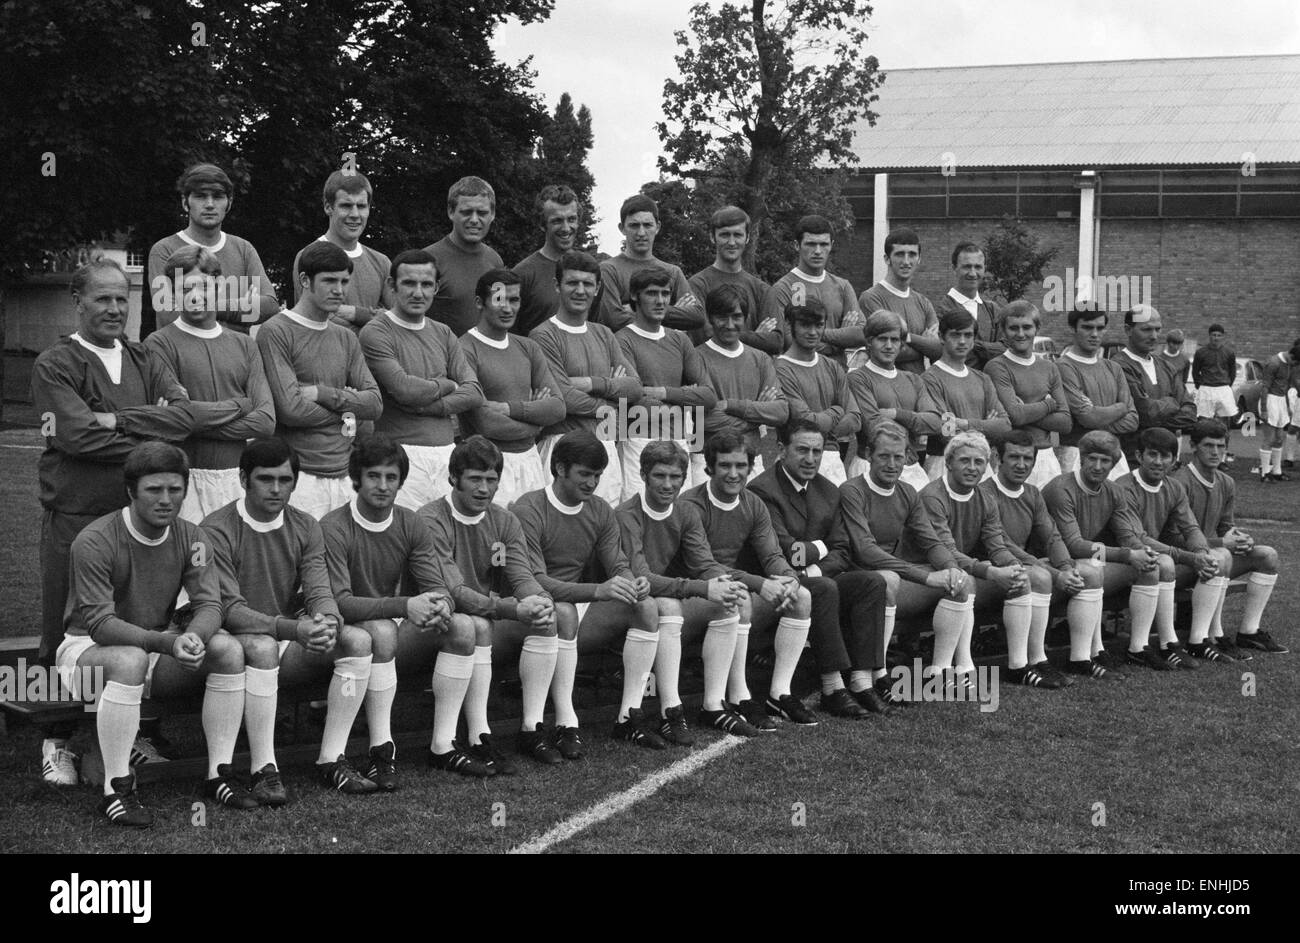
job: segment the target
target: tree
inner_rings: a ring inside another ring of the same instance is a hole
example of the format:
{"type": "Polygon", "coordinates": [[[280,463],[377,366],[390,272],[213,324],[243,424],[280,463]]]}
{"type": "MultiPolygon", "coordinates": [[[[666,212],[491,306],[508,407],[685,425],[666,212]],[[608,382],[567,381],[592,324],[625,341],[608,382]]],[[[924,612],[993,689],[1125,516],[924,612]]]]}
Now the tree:
{"type": "Polygon", "coordinates": [[[852,150],[853,125],[862,118],[874,125],[875,90],[883,80],[875,57],[864,54],[870,6],[860,0],[789,0],[780,4],[751,0],[745,5],[726,3],[716,9],[701,3],[691,9],[690,30],[675,33],[682,52],[675,58],[682,80],[668,79],[664,87],[664,120],[655,126],[668,153],[660,167],[675,176],[699,180],[704,188],[747,210],[755,225],[745,263],[753,268],[756,249],[770,232],[776,212],[797,217],[813,209],[834,214],[842,207],[780,205],[778,183],[786,184],[823,173],[826,168],[845,170],[857,161],[852,150]]]}
{"type": "Polygon", "coordinates": [[[1008,302],[1022,298],[1028,286],[1043,281],[1043,271],[1059,253],[1056,247],[1038,251],[1038,239],[1019,218],[1006,215],[995,229],[986,236],[984,247],[986,271],[997,292],[1008,302]]]}

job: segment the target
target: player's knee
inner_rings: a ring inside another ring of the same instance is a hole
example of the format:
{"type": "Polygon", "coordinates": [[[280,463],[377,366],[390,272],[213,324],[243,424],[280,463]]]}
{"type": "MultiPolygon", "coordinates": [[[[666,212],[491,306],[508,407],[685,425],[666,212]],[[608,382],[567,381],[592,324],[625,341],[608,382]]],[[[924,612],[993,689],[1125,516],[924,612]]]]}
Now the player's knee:
{"type": "Polygon", "coordinates": [[[655,598],[655,602],[657,607],[657,613],[659,617],[682,617],[682,606],[680,600],[671,598],[655,598]]]}
{"type": "Polygon", "coordinates": [[[657,631],[659,616],[658,601],[653,597],[648,597],[633,604],[633,619],[643,631],[657,631]]]}
{"type": "Polygon", "coordinates": [[[476,633],[472,618],[463,614],[453,614],[444,637],[444,646],[446,650],[454,654],[463,655],[473,654],[476,638],[476,633]]]}
{"type": "Polygon", "coordinates": [[[338,631],[337,646],[340,657],[365,657],[373,654],[373,646],[371,636],[365,631],[354,626],[345,625],[338,631]]]}
{"type": "Polygon", "coordinates": [[[371,652],[375,661],[382,662],[390,661],[396,656],[398,637],[398,627],[395,621],[386,619],[364,621],[358,624],[357,629],[366,633],[371,641],[371,652]]]}
{"type": "Polygon", "coordinates": [[[899,575],[893,571],[877,571],[877,573],[883,580],[885,585],[886,601],[886,606],[895,606],[897,602],[897,597],[901,581],[899,575]]]}
{"type": "Polygon", "coordinates": [[[795,597],[795,601],[792,607],[792,615],[797,618],[808,618],[811,613],[811,593],[806,587],[800,586],[796,592],[795,597]]]}
{"type": "Polygon", "coordinates": [[[1278,555],[1276,550],[1269,546],[1262,546],[1256,545],[1252,551],[1252,555],[1256,556],[1258,561],[1256,567],[1259,572],[1268,573],[1277,573],[1278,569],[1278,555]]]}
{"type": "Polygon", "coordinates": [[[492,622],[484,617],[476,616],[463,616],[469,620],[472,626],[475,638],[475,645],[481,647],[492,645],[492,622]]]}
{"type": "Polygon", "coordinates": [[[558,602],[555,605],[555,617],[556,633],[561,640],[572,640],[576,638],[579,620],[576,608],[572,603],[558,602]]]}
{"type": "Polygon", "coordinates": [[[1098,565],[1090,561],[1076,561],[1076,569],[1083,580],[1085,589],[1097,589],[1102,587],[1104,583],[1104,570],[1105,564],[1098,565]]]}
{"type": "Polygon", "coordinates": [[[218,631],[206,643],[205,667],[212,673],[223,674],[241,674],[245,667],[244,649],[226,632],[218,631]]]}
{"type": "Polygon", "coordinates": [[[1053,577],[1051,571],[1041,567],[1032,567],[1029,571],[1029,587],[1031,592],[1041,594],[1051,594],[1053,587],[1053,577]]]}
{"type": "Polygon", "coordinates": [[[266,670],[275,669],[279,664],[279,648],[277,639],[271,635],[241,635],[235,636],[242,649],[246,666],[266,670]]]}
{"type": "Polygon", "coordinates": [[[112,646],[105,649],[103,664],[105,682],[111,681],[130,686],[142,685],[146,677],[149,661],[149,653],[143,649],[132,646],[112,646]]]}
{"type": "Polygon", "coordinates": [[[1171,582],[1175,580],[1176,574],[1176,566],[1171,556],[1161,553],[1158,557],[1158,576],[1159,582],[1171,582]]]}
{"type": "Polygon", "coordinates": [[[753,603],[752,595],[746,594],[742,599],[738,606],[739,618],[741,623],[749,623],[752,621],[753,603]]]}

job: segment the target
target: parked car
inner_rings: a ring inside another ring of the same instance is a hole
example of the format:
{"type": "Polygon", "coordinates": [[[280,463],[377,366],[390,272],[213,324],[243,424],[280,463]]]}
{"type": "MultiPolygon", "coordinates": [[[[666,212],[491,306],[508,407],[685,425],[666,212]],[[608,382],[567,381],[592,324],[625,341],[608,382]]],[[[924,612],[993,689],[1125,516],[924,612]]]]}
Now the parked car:
{"type": "Polygon", "coordinates": [[[1034,338],[1033,347],[1033,351],[1036,357],[1040,359],[1055,360],[1059,359],[1059,350],[1056,343],[1052,338],[1044,336],[1038,336],[1034,338]]]}
{"type": "Polygon", "coordinates": [[[1263,376],[1263,366],[1259,361],[1237,356],[1237,375],[1231,391],[1239,413],[1252,412],[1258,417],[1262,416],[1263,376]]]}

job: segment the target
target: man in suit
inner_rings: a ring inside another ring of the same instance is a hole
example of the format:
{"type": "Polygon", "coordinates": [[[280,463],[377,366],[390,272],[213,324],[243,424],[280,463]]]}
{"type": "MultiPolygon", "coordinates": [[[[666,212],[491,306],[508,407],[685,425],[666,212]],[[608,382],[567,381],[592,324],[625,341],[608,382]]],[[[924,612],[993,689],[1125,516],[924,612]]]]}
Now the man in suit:
{"type": "Polygon", "coordinates": [[[812,596],[812,624],[809,638],[822,679],[821,709],[835,716],[858,718],[870,713],[887,714],[890,706],[873,686],[873,671],[885,668],[884,629],[886,582],[880,574],[854,567],[850,558],[847,533],[839,522],[839,489],[818,473],[826,440],[816,420],[804,419],[782,429],[778,463],[752,480],[748,487],[766,503],[780,549],[812,596]],[[849,689],[845,688],[843,671],[850,670],[849,689]]]}
{"type": "Polygon", "coordinates": [[[940,322],[946,314],[964,311],[974,319],[974,341],[966,362],[968,366],[977,370],[983,370],[986,363],[1005,352],[1006,346],[1000,336],[999,311],[994,303],[980,295],[980,288],[985,276],[985,255],[979,246],[970,242],[962,242],[956,246],[952,254],[952,263],[954,274],[954,287],[933,305],[940,322]]]}

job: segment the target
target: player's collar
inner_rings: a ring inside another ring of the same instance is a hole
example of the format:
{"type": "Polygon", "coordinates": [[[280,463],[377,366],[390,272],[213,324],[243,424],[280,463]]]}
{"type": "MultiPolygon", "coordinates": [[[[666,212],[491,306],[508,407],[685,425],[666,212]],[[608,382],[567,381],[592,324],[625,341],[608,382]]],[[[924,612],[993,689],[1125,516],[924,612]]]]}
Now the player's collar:
{"type": "Polygon", "coordinates": [[[888,369],[881,367],[873,361],[867,360],[866,367],[870,370],[886,378],[893,379],[898,376],[898,370],[895,366],[888,369]]]}
{"type": "Polygon", "coordinates": [[[1145,366],[1145,365],[1153,363],[1153,359],[1149,356],[1144,358],[1137,355],[1127,347],[1122,348],[1122,352],[1136,362],[1145,366]]]}
{"type": "Polygon", "coordinates": [[[734,352],[721,347],[711,338],[705,341],[705,345],[723,356],[734,359],[741,356],[744,350],[744,346],[742,343],[734,352]]]}
{"type": "Polygon", "coordinates": [[[214,339],[220,336],[222,329],[221,325],[217,323],[211,328],[198,328],[188,323],[182,318],[178,317],[172,322],[178,330],[189,335],[204,339],[214,339]]]}
{"type": "Polygon", "coordinates": [[[1191,475],[1205,487],[1211,490],[1214,486],[1214,481],[1205,479],[1200,473],[1197,468],[1195,462],[1189,462],[1187,466],[1191,475]]]}
{"type": "Polygon", "coordinates": [[[995,474],[991,479],[1000,492],[1010,498],[1017,499],[1023,496],[1025,490],[1023,483],[1019,488],[1014,491],[1007,488],[1000,479],[1000,476],[995,474]]]}
{"type": "Polygon", "coordinates": [[[1154,485],[1148,484],[1143,478],[1139,470],[1135,469],[1132,473],[1133,480],[1144,490],[1152,494],[1156,494],[1160,492],[1164,484],[1164,479],[1154,485]]]}
{"type": "Polygon", "coordinates": [[[482,522],[487,512],[485,510],[476,515],[466,515],[462,513],[457,509],[451,496],[446,496],[444,499],[454,520],[466,526],[476,526],[482,522]]]}
{"type": "Polygon", "coordinates": [[[1091,358],[1085,357],[1074,352],[1071,347],[1063,352],[1063,356],[1067,357],[1078,362],[1086,364],[1096,364],[1099,360],[1099,355],[1095,355],[1091,358]]]}
{"type": "Polygon", "coordinates": [[[548,320],[564,332],[572,334],[579,335],[587,333],[588,325],[585,321],[580,325],[576,326],[568,324],[562,321],[557,313],[548,320]]]}
{"type": "MultiPolygon", "coordinates": [[[[1101,493],[1102,488],[1092,489],[1085,484],[1081,476],[1079,468],[1077,466],[1072,473],[1076,482],[1082,491],[1090,495],[1097,495],[1101,493]]],[[[1081,454],[1080,461],[1083,458],[1081,454]]]]}
{"type": "Polygon", "coordinates": [[[965,296],[954,287],[949,289],[948,296],[964,306],[968,307],[972,305],[978,306],[984,303],[978,293],[972,298],[965,296]]]}
{"type": "Polygon", "coordinates": [[[882,279],[878,284],[890,293],[900,298],[909,298],[911,293],[910,283],[906,290],[901,291],[889,284],[887,280],[882,279]]]}
{"type": "Polygon", "coordinates": [[[285,515],[283,508],[272,521],[265,522],[254,519],[248,512],[245,505],[245,499],[241,498],[236,501],[236,510],[242,521],[254,531],[260,533],[271,533],[284,525],[285,515]]]}
{"type": "Polygon", "coordinates": [[[715,496],[710,483],[706,482],[704,486],[708,499],[713,506],[725,511],[733,511],[738,507],[740,500],[739,494],[731,503],[725,503],[715,496]]]}
{"type": "Polygon", "coordinates": [[[801,367],[807,367],[809,368],[818,366],[820,356],[818,352],[814,352],[812,361],[802,361],[790,356],[788,352],[779,355],[777,359],[785,360],[801,367]]]}
{"type": "Polygon", "coordinates": [[[1036,361],[1036,357],[1023,358],[1009,350],[1005,351],[1004,356],[1011,362],[1024,366],[1033,366],[1036,361]]]}
{"type": "Polygon", "coordinates": [[[83,347],[101,357],[112,356],[121,351],[122,347],[121,341],[117,339],[114,340],[112,348],[106,348],[100,347],[91,343],[82,337],[77,331],[68,336],[73,340],[83,347]]]}
{"type": "MultiPolygon", "coordinates": [[[[365,253],[362,245],[359,241],[356,246],[351,250],[344,249],[340,246],[337,247],[341,249],[349,259],[355,259],[359,258],[365,253]]],[[[317,242],[330,242],[326,236],[324,235],[318,237],[317,242]]],[[[338,245],[333,243],[329,244],[338,245]]]]}
{"type": "Polygon", "coordinates": [[[891,497],[895,494],[896,486],[892,486],[887,489],[883,488],[875,483],[869,473],[863,475],[864,480],[871,491],[883,497],[891,497]]]}
{"type": "Polygon", "coordinates": [[[328,321],[318,321],[308,318],[289,308],[285,308],[283,312],[288,319],[309,329],[319,331],[326,331],[328,327],[328,321]]]}
{"type": "Polygon", "coordinates": [[[388,516],[382,522],[374,522],[367,519],[360,513],[358,506],[358,496],[354,495],[349,504],[351,514],[353,521],[365,530],[376,533],[381,533],[387,530],[393,522],[394,514],[391,508],[388,516]]]}
{"type": "Polygon", "coordinates": [[[132,523],[130,515],[130,508],[126,507],[122,509],[123,521],[128,532],[132,538],[143,545],[152,547],[161,545],[167,540],[170,534],[170,525],[165,529],[160,537],[153,539],[147,538],[136,529],[132,523]]]}
{"type": "Polygon", "coordinates": [[[969,375],[970,370],[964,363],[960,371],[952,367],[941,360],[935,360],[934,365],[955,377],[964,378],[969,375]]]}
{"type": "Polygon", "coordinates": [[[782,463],[780,469],[796,492],[803,493],[808,489],[810,483],[798,481],[787,471],[782,463]]]}
{"type": "Polygon", "coordinates": [[[562,513],[572,516],[580,514],[583,508],[582,504],[571,506],[564,504],[555,494],[552,486],[548,485],[544,490],[548,501],[554,508],[562,513]]]}
{"type": "Polygon", "coordinates": [[[404,329],[416,332],[423,330],[427,323],[427,319],[422,315],[418,324],[413,324],[407,321],[389,309],[385,313],[388,319],[395,325],[404,329]]]}
{"type": "Polygon", "coordinates": [[[673,506],[671,505],[665,510],[661,511],[657,511],[651,508],[646,500],[644,492],[639,494],[642,508],[646,516],[656,521],[663,521],[668,519],[673,514],[673,506]]]}
{"type": "Polygon", "coordinates": [[[953,491],[948,481],[946,473],[942,477],[945,490],[951,499],[960,503],[969,502],[974,494],[974,489],[966,494],[961,494],[953,491]]]}
{"type": "Polygon", "coordinates": [[[664,328],[661,324],[657,333],[649,332],[633,323],[629,323],[626,327],[637,335],[650,340],[661,340],[667,335],[664,328]]]}
{"type": "Polygon", "coordinates": [[[800,280],[814,284],[820,284],[824,282],[828,273],[824,268],[820,275],[815,276],[805,272],[797,266],[792,269],[790,274],[800,279],[800,280]]]}
{"type": "Polygon", "coordinates": [[[508,334],[503,340],[495,340],[486,336],[475,327],[470,329],[466,332],[472,335],[478,340],[484,344],[495,349],[504,350],[508,348],[510,339],[508,334]]]}
{"type": "Polygon", "coordinates": [[[178,238],[190,245],[197,246],[206,249],[213,254],[218,253],[225,247],[227,239],[227,234],[223,231],[216,245],[208,246],[198,242],[188,235],[186,231],[182,230],[177,233],[178,238]]]}

